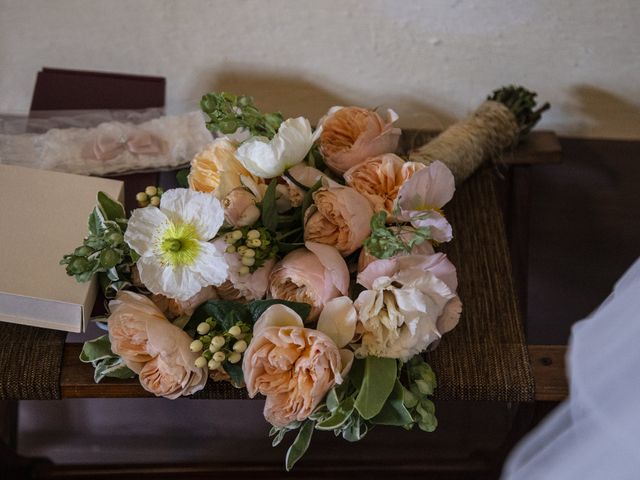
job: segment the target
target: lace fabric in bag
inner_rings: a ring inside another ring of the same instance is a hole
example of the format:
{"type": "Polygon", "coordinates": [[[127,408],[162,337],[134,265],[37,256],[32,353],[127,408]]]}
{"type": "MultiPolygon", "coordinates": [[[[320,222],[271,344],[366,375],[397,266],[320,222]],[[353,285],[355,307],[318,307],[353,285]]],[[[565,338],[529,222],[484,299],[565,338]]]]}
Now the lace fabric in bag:
{"type": "MultiPolygon", "coordinates": [[[[154,118],[138,124],[124,121],[108,121],[91,128],[52,128],[44,133],[0,134],[0,163],[85,175],[106,175],[126,173],[136,171],[173,169],[189,163],[196,153],[212,140],[212,134],[206,129],[203,114],[198,111],[188,113],[154,118]]],[[[33,122],[42,130],[43,119],[38,119],[33,122]]],[[[54,125],[61,123],[59,119],[48,123],[54,125]]]]}

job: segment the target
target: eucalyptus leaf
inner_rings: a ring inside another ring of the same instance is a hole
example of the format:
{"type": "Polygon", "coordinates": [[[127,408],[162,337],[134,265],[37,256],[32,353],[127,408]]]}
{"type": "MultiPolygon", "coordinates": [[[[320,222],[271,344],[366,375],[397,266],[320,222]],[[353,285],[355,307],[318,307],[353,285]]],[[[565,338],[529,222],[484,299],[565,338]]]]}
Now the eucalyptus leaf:
{"type": "Polygon", "coordinates": [[[105,219],[114,221],[120,219],[126,218],[125,210],[122,204],[109,197],[105,192],[99,191],[97,197],[98,206],[104,215],[105,219]]]}
{"type": "Polygon", "coordinates": [[[411,414],[404,405],[404,388],[400,382],[396,380],[394,387],[382,409],[376,416],[371,419],[372,423],[376,424],[398,426],[406,426],[412,424],[413,418],[411,414]]]}
{"type": "Polygon", "coordinates": [[[106,377],[110,377],[124,379],[135,377],[135,373],[127,367],[123,359],[116,356],[99,361],[95,366],[94,376],[94,380],[97,384],[106,377]]]}
{"type": "Polygon", "coordinates": [[[364,374],[362,384],[359,392],[356,398],[355,407],[362,417],[367,420],[372,418],[378,414],[381,410],[394,387],[397,377],[397,363],[395,359],[370,356],[365,358],[364,363],[364,374]]]}
{"type": "Polygon", "coordinates": [[[342,402],[340,403],[331,416],[316,425],[316,429],[321,430],[336,430],[343,426],[350,418],[354,410],[354,399],[352,396],[347,398],[342,402]]]}
{"type": "Polygon", "coordinates": [[[265,227],[273,232],[277,232],[278,224],[278,214],[276,204],[276,195],[277,179],[273,178],[271,181],[263,197],[261,204],[261,217],[262,223],[265,227]]]}
{"type": "Polygon", "coordinates": [[[286,471],[290,471],[297,462],[304,454],[307,450],[309,446],[314,429],[314,423],[310,421],[306,421],[301,427],[296,438],[293,443],[288,449],[285,462],[286,466],[286,471]]]}
{"type": "Polygon", "coordinates": [[[79,359],[85,363],[93,362],[117,356],[112,352],[109,337],[108,335],[103,335],[93,340],[86,341],[83,346],[79,359]]]}

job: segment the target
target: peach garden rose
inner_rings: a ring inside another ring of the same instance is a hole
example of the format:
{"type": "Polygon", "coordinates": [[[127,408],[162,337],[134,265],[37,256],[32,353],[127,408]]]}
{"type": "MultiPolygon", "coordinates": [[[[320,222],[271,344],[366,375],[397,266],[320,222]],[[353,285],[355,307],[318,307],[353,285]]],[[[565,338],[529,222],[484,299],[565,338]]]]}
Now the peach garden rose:
{"type": "Polygon", "coordinates": [[[167,320],[155,304],[148,297],[128,291],[120,291],[115,301],[110,302],[111,314],[108,321],[111,346],[114,353],[121,356],[129,368],[139,375],[141,385],[147,390],[158,396],[174,399],[182,395],[190,395],[202,389],[207,381],[207,370],[195,367],[195,361],[198,355],[190,351],[191,339],[187,333],[167,320]]]}
{"type": "Polygon", "coordinates": [[[302,320],[298,314],[284,305],[277,304],[268,308],[257,321],[254,327],[254,336],[244,355],[242,368],[249,396],[253,397],[259,393],[266,396],[264,416],[273,426],[282,427],[294,421],[302,421],[310,415],[333,386],[342,383],[353,361],[353,352],[340,348],[331,337],[321,331],[305,328],[302,320]]]}
{"type": "Polygon", "coordinates": [[[401,133],[400,128],[394,128],[393,124],[398,117],[392,110],[388,111],[387,120],[382,119],[379,114],[374,111],[357,107],[333,107],[326,116],[320,122],[322,129],[320,137],[320,148],[326,164],[333,172],[341,174],[362,162],[368,158],[386,153],[391,153],[396,150],[401,133]]]}
{"type": "Polygon", "coordinates": [[[340,185],[335,182],[327,182],[325,187],[319,189],[313,194],[314,204],[305,213],[305,226],[304,237],[305,241],[310,241],[334,246],[343,256],[347,256],[361,247],[364,241],[371,234],[370,220],[373,212],[366,198],[352,188],[340,185]]]}
{"type": "Polygon", "coordinates": [[[393,212],[395,200],[402,185],[408,179],[417,171],[426,167],[422,164],[415,162],[406,162],[395,154],[389,153],[370,158],[346,171],[344,177],[347,184],[355,189],[369,200],[374,212],[386,211],[390,216],[393,212]]]}

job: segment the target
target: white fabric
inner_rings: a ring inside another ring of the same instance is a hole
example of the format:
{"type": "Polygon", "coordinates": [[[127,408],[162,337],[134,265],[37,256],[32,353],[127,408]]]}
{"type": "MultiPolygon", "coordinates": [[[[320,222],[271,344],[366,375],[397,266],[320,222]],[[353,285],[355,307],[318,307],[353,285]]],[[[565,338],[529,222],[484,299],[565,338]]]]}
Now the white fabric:
{"type": "Polygon", "coordinates": [[[540,426],[526,437],[510,456],[503,471],[503,480],[555,479],[564,480],[635,480],[640,478],[640,258],[616,284],[613,292],[592,315],[573,326],[568,357],[568,371],[570,382],[570,397],[540,426]]]}
{"type": "Polygon", "coordinates": [[[212,140],[212,135],[206,128],[202,112],[195,111],[180,115],[159,117],[137,125],[130,123],[114,121],[102,123],[94,128],[53,128],[42,134],[26,134],[16,135],[0,134],[0,163],[86,175],[102,175],[124,173],[132,171],[172,169],[190,162],[194,155],[212,140]],[[110,149],[103,153],[100,148],[106,144],[110,149]]]}

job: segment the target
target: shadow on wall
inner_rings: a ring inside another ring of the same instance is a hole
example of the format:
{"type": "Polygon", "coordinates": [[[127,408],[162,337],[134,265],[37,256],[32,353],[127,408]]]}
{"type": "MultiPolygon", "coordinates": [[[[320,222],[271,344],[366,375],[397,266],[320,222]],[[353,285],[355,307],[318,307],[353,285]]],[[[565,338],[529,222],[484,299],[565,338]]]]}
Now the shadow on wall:
{"type": "Polygon", "coordinates": [[[369,96],[365,93],[341,92],[340,86],[328,82],[324,83],[320,78],[316,83],[293,73],[258,72],[245,65],[229,65],[226,69],[213,72],[204,72],[195,77],[196,81],[192,88],[196,98],[209,91],[226,91],[253,96],[259,108],[264,111],[281,111],[285,117],[306,116],[314,125],[332,106],[339,105],[347,106],[353,105],[369,108],[377,108],[381,109],[392,108],[401,116],[397,124],[404,128],[442,129],[456,120],[448,114],[411,97],[395,94],[391,94],[382,98],[369,96]]]}
{"type": "Polygon", "coordinates": [[[579,84],[571,89],[571,95],[575,100],[575,104],[566,107],[575,118],[584,120],[578,121],[571,130],[571,135],[584,136],[592,136],[597,134],[602,137],[633,138],[637,131],[637,126],[640,122],[640,106],[617,94],[591,85],[579,84]]]}

